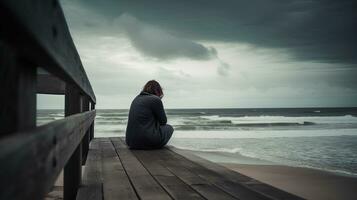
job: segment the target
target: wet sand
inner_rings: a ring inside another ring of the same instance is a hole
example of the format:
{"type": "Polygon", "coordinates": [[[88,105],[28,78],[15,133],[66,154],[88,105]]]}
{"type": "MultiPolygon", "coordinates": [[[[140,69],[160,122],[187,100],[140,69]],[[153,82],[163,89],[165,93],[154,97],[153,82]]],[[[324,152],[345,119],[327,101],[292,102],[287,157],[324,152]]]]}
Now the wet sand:
{"type": "Polygon", "coordinates": [[[242,164],[220,163],[228,168],[251,177],[260,181],[307,199],[316,200],[357,200],[357,178],[348,176],[340,175],[324,171],[306,168],[284,166],[278,165],[260,165],[242,164]]]}

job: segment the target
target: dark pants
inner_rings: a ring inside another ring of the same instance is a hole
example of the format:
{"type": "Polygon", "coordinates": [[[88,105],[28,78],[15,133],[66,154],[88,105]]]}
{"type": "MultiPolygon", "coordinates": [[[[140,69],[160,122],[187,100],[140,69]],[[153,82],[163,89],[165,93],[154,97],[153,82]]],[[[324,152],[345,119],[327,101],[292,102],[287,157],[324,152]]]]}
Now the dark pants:
{"type": "Polygon", "coordinates": [[[172,135],[174,131],[173,127],[171,125],[168,124],[160,126],[161,138],[161,142],[158,148],[161,148],[166,145],[172,136],[172,135]]]}
{"type": "Polygon", "coordinates": [[[168,142],[172,136],[174,130],[172,126],[168,124],[160,126],[160,137],[155,137],[154,142],[149,142],[145,140],[137,140],[133,141],[129,146],[128,141],[128,139],[126,142],[130,148],[131,149],[140,149],[144,150],[155,149],[159,149],[165,146],[168,142]]]}

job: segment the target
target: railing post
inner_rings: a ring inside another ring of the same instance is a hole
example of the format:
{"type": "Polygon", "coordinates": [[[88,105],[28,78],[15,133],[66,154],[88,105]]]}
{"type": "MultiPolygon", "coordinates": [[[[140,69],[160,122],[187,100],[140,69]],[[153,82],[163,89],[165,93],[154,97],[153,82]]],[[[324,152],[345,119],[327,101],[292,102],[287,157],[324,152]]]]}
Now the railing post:
{"type": "MultiPolygon", "coordinates": [[[[76,198],[77,191],[81,183],[81,170],[82,164],[81,166],[82,158],[82,143],[80,143],[66,164],[64,168],[64,200],[75,200],[76,198]]],[[[65,116],[67,116],[78,113],[82,111],[82,99],[80,94],[78,90],[72,85],[68,84],[66,85],[65,100],[65,116]]]]}
{"type": "MultiPolygon", "coordinates": [[[[82,140],[82,165],[84,165],[86,161],[87,156],[89,148],[90,136],[90,127],[86,132],[82,140]]],[[[88,111],[89,111],[89,101],[88,97],[84,97],[83,99],[82,110],[83,112],[88,111]]]]}
{"type": "MultiPolygon", "coordinates": [[[[90,128],[91,132],[90,130],[90,139],[91,141],[94,137],[94,128],[95,120],[94,120],[90,128]]],[[[95,103],[91,102],[91,110],[94,110],[95,108],[95,103]]]]}
{"type": "Polygon", "coordinates": [[[23,58],[19,57],[15,50],[1,40],[0,41],[0,83],[2,91],[0,93],[0,120],[2,125],[0,127],[0,137],[19,131],[27,130],[36,127],[36,68],[32,63],[28,62],[23,58]]]}

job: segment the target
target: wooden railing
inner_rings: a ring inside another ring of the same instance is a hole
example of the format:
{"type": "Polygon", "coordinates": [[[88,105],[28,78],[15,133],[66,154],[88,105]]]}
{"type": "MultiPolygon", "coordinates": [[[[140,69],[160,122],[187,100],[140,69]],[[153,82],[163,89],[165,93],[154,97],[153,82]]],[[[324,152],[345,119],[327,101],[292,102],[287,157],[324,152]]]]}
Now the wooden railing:
{"type": "Polygon", "coordinates": [[[21,1],[7,0],[0,0],[0,7],[0,112],[0,199],[42,199],[51,189],[60,172],[64,168],[64,200],[70,200],[75,199],[78,188],[81,182],[81,166],[85,163],[90,141],[94,136],[94,124],[96,99],[93,91],[69,32],[60,4],[57,0],[25,0],[21,1]],[[36,112],[37,108],[36,97],[37,93],[44,94],[65,95],[65,118],[37,127],[36,122],[36,112]]]}

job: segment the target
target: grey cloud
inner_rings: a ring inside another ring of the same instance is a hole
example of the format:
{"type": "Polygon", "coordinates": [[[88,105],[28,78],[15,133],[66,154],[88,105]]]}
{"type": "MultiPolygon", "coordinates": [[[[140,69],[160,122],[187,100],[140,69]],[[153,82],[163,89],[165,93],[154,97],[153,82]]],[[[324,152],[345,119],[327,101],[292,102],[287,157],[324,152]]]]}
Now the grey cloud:
{"type": "Polygon", "coordinates": [[[188,0],[154,0],[150,1],[144,0],[123,0],[119,1],[113,0],[102,1],[88,0],[81,0],[84,6],[92,8],[106,16],[109,20],[119,16],[123,13],[129,13],[141,20],[159,27],[168,32],[172,33],[176,36],[193,40],[234,41],[248,43],[255,46],[270,48],[279,48],[287,50],[294,59],[330,63],[357,64],[357,36],[357,11],[357,0],[310,0],[306,1],[298,0],[212,0],[208,1],[188,0]]]}
{"type": "Polygon", "coordinates": [[[122,14],[117,21],[119,26],[120,27],[124,28],[134,47],[142,53],[153,57],[161,59],[166,59],[179,58],[181,57],[202,60],[210,59],[216,57],[216,51],[213,47],[207,48],[200,44],[186,39],[180,38],[173,36],[166,32],[151,25],[146,24],[138,20],[134,17],[128,14],[122,14]]]}
{"type": "MultiPolygon", "coordinates": [[[[191,0],[151,0],[129,0],[60,0],[67,3],[63,6],[74,39],[82,38],[82,43],[77,46],[88,73],[102,105],[112,107],[114,101],[126,106],[123,102],[137,93],[146,81],[153,78],[151,73],[147,74],[130,66],[125,69],[117,68],[116,64],[108,62],[99,55],[86,63],[84,58],[92,55],[83,50],[94,49],[95,54],[100,41],[95,38],[107,36],[120,39],[115,45],[120,46],[122,40],[123,26],[115,26],[122,13],[129,13],[141,24],[140,28],[164,32],[166,36],[191,42],[197,44],[228,42],[227,47],[236,46],[235,42],[249,44],[246,50],[257,55],[265,54],[274,58],[251,64],[243,62],[238,64],[232,61],[232,67],[221,64],[216,51],[205,47],[217,65],[217,73],[221,78],[205,76],[199,79],[187,77],[175,69],[177,62],[157,62],[158,66],[165,66],[154,75],[165,86],[167,97],[176,106],[201,106],[200,97],[208,94],[216,104],[205,104],[218,107],[226,105],[239,106],[283,106],[287,104],[294,106],[309,106],[314,105],[325,106],[356,106],[357,90],[357,57],[356,32],[357,22],[356,1],[307,0],[211,0],[207,1],[191,0]],[[231,99],[235,103],[229,104],[223,99],[231,99]],[[245,98],[248,103],[240,104],[245,98]],[[284,56],[282,60],[276,57],[280,55],[284,56]],[[293,97],[297,93],[301,99],[293,97]],[[255,104],[252,99],[260,99],[255,104]],[[322,64],[318,62],[333,63],[331,64],[322,64]],[[206,93],[200,91],[213,90],[206,93]],[[286,53],[291,58],[285,58],[286,53]]],[[[158,52],[151,53],[149,47],[139,47],[133,42],[134,46],[146,55],[162,59],[168,59],[188,56],[184,55],[158,57],[158,52]]],[[[121,54],[126,49],[108,48],[108,54],[121,54]]],[[[130,65],[143,65],[146,59],[140,58],[141,62],[126,58],[130,65]]],[[[223,55],[230,59],[245,59],[244,55],[223,55]]]]}
{"type": "Polygon", "coordinates": [[[229,75],[229,71],[230,67],[227,63],[220,61],[220,63],[218,67],[217,68],[217,73],[222,76],[226,76],[229,75]]]}

